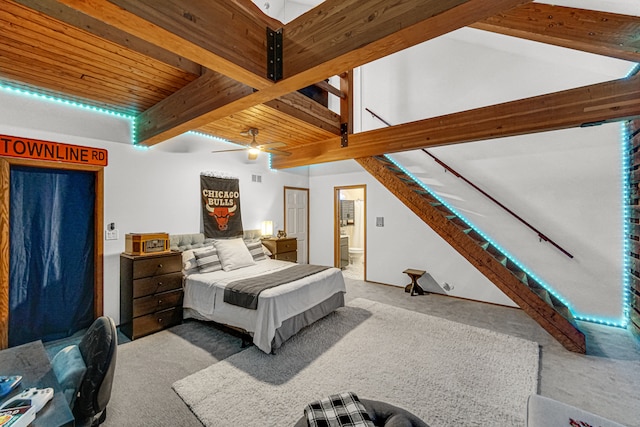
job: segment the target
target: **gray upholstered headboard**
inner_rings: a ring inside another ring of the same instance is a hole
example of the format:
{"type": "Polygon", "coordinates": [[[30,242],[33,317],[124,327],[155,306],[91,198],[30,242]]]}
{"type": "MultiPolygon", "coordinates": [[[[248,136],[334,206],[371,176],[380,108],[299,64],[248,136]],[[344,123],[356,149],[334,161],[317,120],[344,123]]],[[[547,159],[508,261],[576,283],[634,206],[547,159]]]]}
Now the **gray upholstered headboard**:
{"type": "MultiPolygon", "coordinates": [[[[203,233],[193,233],[189,234],[180,234],[170,235],[170,249],[181,251],[202,247],[212,243],[214,239],[205,237],[203,233]]],[[[261,230],[245,230],[242,237],[246,240],[258,240],[261,236],[261,230]]]]}

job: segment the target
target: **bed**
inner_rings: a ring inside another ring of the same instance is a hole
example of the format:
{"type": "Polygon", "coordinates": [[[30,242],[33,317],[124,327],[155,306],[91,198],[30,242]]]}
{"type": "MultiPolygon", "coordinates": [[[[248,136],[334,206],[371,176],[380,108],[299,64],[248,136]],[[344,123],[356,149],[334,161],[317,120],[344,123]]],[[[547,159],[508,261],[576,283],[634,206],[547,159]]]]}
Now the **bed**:
{"type": "Polygon", "coordinates": [[[254,262],[244,266],[233,263],[230,269],[217,267],[230,257],[224,246],[234,240],[218,241],[207,239],[201,233],[170,236],[172,250],[181,250],[183,257],[184,289],[183,317],[211,321],[236,328],[249,334],[257,347],[266,353],[271,353],[304,327],[316,321],[344,305],[345,282],[340,269],[331,267],[298,279],[261,291],[257,297],[257,309],[244,308],[225,301],[225,291],[228,287],[248,281],[285,274],[285,270],[303,268],[294,263],[270,259],[265,253],[254,231],[245,232],[244,241],[254,262]],[[212,248],[216,248],[218,258],[211,262],[212,248]],[[210,269],[207,265],[216,265],[210,269]]]}

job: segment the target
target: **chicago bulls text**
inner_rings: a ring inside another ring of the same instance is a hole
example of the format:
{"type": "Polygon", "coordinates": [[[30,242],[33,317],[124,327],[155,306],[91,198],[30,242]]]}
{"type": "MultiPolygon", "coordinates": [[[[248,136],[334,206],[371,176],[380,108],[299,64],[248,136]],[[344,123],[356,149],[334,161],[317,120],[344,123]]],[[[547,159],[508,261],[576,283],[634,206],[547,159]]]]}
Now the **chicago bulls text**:
{"type": "Polygon", "coordinates": [[[228,191],[208,190],[206,189],[202,191],[203,196],[207,201],[208,206],[230,207],[235,205],[235,200],[239,198],[239,192],[228,191]]]}

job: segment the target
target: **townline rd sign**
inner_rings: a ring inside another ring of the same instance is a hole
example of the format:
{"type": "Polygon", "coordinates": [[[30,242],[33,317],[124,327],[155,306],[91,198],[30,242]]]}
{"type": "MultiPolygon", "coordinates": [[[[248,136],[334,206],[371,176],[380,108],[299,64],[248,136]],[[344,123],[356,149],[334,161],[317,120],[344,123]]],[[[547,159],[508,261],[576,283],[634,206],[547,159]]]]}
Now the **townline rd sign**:
{"type": "Polygon", "coordinates": [[[0,135],[0,156],[6,156],[11,157],[79,164],[102,166],[107,166],[108,162],[108,154],[107,150],[98,148],[80,146],[54,142],[0,135]]]}

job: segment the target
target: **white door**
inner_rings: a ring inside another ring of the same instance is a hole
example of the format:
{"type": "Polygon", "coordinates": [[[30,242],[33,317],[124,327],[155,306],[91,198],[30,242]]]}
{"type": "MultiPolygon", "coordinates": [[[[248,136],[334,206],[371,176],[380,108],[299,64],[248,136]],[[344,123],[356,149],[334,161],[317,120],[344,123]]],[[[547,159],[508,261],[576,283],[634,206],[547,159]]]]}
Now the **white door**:
{"type": "Polygon", "coordinates": [[[285,231],[288,237],[293,237],[297,238],[297,257],[298,263],[308,264],[308,189],[290,188],[285,187],[285,231]]]}

